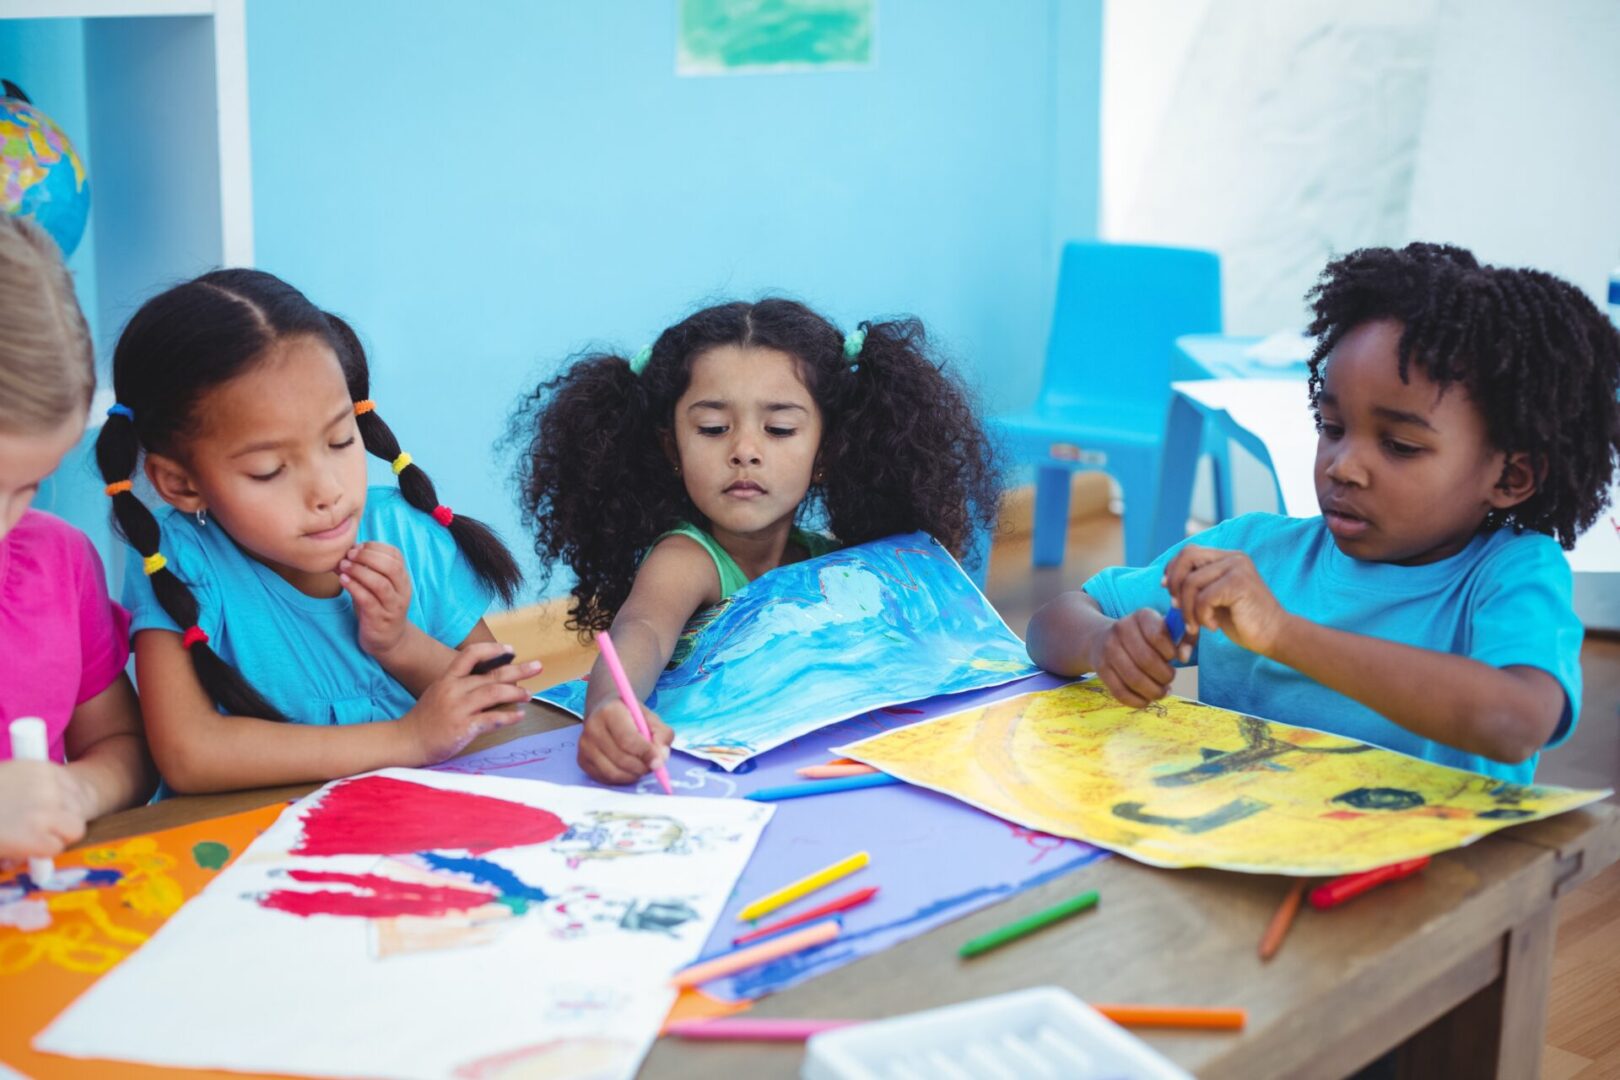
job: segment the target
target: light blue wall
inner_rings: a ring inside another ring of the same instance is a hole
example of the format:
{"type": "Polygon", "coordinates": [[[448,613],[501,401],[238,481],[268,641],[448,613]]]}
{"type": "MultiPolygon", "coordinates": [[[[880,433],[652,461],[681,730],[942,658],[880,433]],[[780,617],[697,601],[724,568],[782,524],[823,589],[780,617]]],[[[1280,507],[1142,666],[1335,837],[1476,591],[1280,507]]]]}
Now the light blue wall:
{"type": "Polygon", "coordinates": [[[248,27],[257,261],[356,323],[373,354],[376,396],[391,423],[455,508],[486,518],[522,548],[506,460],[491,451],[511,402],[564,357],[594,342],[633,350],[704,300],[782,290],[803,298],[845,325],[882,312],[920,315],[1000,411],[1033,398],[1044,345],[1058,242],[1096,229],[1100,0],[987,4],[973,0],[878,0],[876,66],[863,72],[676,78],[674,0],[573,3],[496,0],[454,5],[437,0],[250,0],[248,27]]]}

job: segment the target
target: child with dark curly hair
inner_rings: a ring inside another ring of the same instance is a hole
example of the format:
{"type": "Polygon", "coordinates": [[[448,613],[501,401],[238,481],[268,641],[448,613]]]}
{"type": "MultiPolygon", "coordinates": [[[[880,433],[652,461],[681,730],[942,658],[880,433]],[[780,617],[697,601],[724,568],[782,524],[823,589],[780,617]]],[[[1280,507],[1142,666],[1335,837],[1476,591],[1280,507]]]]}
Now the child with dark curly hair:
{"type": "MultiPolygon", "coordinates": [[[[896,533],[924,530],[960,556],[969,542],[975,520],[993,521],[999,491],[986,437],[962,385],[931,359],[924,330],[916,320],[865,323],[847,336],[802,303],[776,298],[708,307],[665,331],[635,358],[590,354],[535,390],[515,419],[513,433],[528,445],[519,470],[524,512],[543,566],[567,563],[576,578],[567,626],[582,634],[608,629],[638,696],[649,695],[690,619],[776,567],[896,533]],[[823,517],[831,537],[799,527],[823,517]]],[[[602,783],[630,783],[666,761],[673,732],[644,708],[654,738],[641,737],[600,659],[592,672],[578,757],[583,770],[602,783]]]]}
{"type": "Polygon", "coordinates": [[[1041,609],[1030,624],[1029,649],[1034,661],[1061,675],[1094,671],[1121,701],[1138,707],[1167,694],[1174,660],[1199,663],[1200,697],[1222,707],[1334,732],[1436,762],[1516,782],[1530,782],[1540,750],[1567,737],[1579,717],[1581,627],[1571,607],[1571,570],[1562,553],[1604,510],[1620,448],[1620,335],[1585,295],[1567,282],[1538,271],[1485,266],[1460,247],[1414,243],[1403,249],[1367,248],[1331,262],[1307,297],[1314,305],[1310,398],[1320,432],[1314,473],[1322,516],[1303,519],[1256,513],[1227,521],[1170,549],[1147,568],[1109,568],[1041,609]],[[1184,613],[1186,640],[1172,641],[1163,612],[1169,604],[1184,613]]]}

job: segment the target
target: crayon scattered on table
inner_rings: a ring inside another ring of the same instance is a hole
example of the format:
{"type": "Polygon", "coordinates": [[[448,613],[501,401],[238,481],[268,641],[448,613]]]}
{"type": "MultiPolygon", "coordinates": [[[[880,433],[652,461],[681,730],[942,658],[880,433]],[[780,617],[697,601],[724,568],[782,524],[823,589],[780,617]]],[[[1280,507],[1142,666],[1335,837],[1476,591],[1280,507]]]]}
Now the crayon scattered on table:
{"type": "Polygon", "coordinates": [[[879,771],[871,766],[855,763],[850,764],[822,765],[804,767],[796,770],[797,774],[808,779],[830,779],[843,777],[875,774],[879,771]]]}
{"type": "Polygon", "coordinates": [[[803,1041],[820,1032],[853,1025],[862,1022],[848,1019],[820,1020],[762,1018],[722,1018],[720,1019],[679,1021],[668,1025],[664,1033],[690,1039],[740,1041],[803,1041]]]}
{"type": "Polygon", "coordinates": [[[793,882],[746,905],[738,914],[739,921],[751,922],[833,882],[849,875],[867,866],[870,861],[869,852],[861,851],[793,882]]]}
{"type": "Polygon", "coordinates": [[[796,784],[760,789],[748,794],[745,798],[756,801],[777,801],[832,793],[841,791],[903,783],[897,777],[875,772],[870,775],[859,775],[820,780],[809,780],[796,784]]]}
{"type": "Polygon", "coordinates": [[[1321,911],[1345,902],[1379,885],[1415,874],[1424,869],[1432,861],[1428,855],[1414,859],[1399,862],[1360,873],[1347,875],[1332,880],[1310,891],[1309,898],[1311,905],[1321,911]]]}
{"type": "Polygon", "coordinates": [[[879,891],[877,886],[869,886],[852,892],[796,915],[765,925],[734,938],[733,945],[738,946],[826,916],[841,912],[867,902],[879,891]]]}
{"type": "Polygon", "coordinates": [[[1095,906],[1099,898],[1097,891],[1091,890],[971,940],[960,947],[959,956],[963,958],[971,958],[1037,931],[1061,920],[1095,906]]]}
{"type": "Polygon", "coordinates": [[[1088,1003],[1095,1010],[1118,1025],[1136,1027],[1177,1027],[1216,1030],[1240,1030],[1246,1025],[1247,1011],[1241,1008],[1105,1004],[1088,1003]]]}
{"type": "Polygon", "coordinates": [[[688,967],[676,973],[670,980],[670,985],[679,988],[691,987],[778,959],[833,940],[839,936],[840,929],[836,921],[829,920],[688,967]]]}
{"type": "Polygon", "coordinates": [[[1264,933],[1259,946],[1259,956],[1264,961],[1270,960],[1278,950],[1289,930],[1302,902],[1308,883],[1306,879],[1297,879],[1291,885],[1281,904],[1273,915],[1264,933]]]}

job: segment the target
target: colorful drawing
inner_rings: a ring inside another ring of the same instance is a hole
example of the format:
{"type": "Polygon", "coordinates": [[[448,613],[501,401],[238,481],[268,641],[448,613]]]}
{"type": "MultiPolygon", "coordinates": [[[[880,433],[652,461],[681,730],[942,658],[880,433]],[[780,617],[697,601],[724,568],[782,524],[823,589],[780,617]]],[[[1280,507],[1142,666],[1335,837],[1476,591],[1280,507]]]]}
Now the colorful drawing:
{"type": "Polygon", "coordinates": [[[1321,732],[1279,724],[1173,697],[1138,710],[1119,703],[1095,679],[961,711],[845,746],[837,752],[1034,829],[1098,844],[1154,865],[1305,875],[1341,875],[1458,847],[1512,823],[1548,817],[1597,800],[1609,793],[1504,783],[1321,732]]]}
{"type": "MultiPolygon", "coordinates": [[[[689,626],[675,655],[682,658],[662,675],[648,704],[676,731],[674,748],[732,769],[757,754],[832,723],[877,708],[1000,685],[1035,674],[1024,647],[942,546],[922,533],[913,533],[864,544],[770,571],[733,595],[718,613],[705,612],[689,626]]],[[[543,691],[536,698],[583,716],[585,683],[579,680],[543,691]]]]}
{"type": "Polygon", "coordinates": [[[303,1075],[446,1076],[461,1070],[486,1075],[553,1067],[587,1048],[600,1077],[632,1077],[675,998],[668,975],[697,956],[770,815],[770,808],[737,800],[660,799],[654,816],[639,796],[497,777],[392,769],[331,784],[289,808],[211,887],[170,919],[164,933],[104,977],[36,1039],[41,1050],[172,1067],[204,1066],[303,1075]],[[581,836],[595,828],[657,837],[631,856],[593,859],[581,836]],[[669,843],[670,835],[713,837],[704,844],[669,843]],[[173,1016],[187,1017],[186,1038],[174,1037],[173,1016]],[[388,1032],[387,1039],[355,1039],[355,1031],[388,1032]],[[570,841],[568,821],[584,827],[570,841]]]}
{"type": "Polygon", "coordinates": [[[201,864],[192,854],[199,848],[239,851],[275,820],[283,807],[274,806],[171,830],[102,843],[59,856],[51,890],[38,890],[25,874],[0,878],[0,1042],[0,1063],[25,1076],[45,1078],[111,1076],[143,1078],[158,1071],[88,1062],[36,1052],[29,1042],[55,1015],[148,940],[183,903],[216,877],[218,869],[201,864]]]}
{"type": "MultiPolygon", "coordinates": [[[[1071,873],[1106,854],[1095,847],[1014,825],[937,793],[904,785],[850,792],[835,798],[783,801],[704,948],[705,955],[723,952],[747,926],[735,917],[746,903],[860,849],[870,851],[879,891],[874,900],[844,914],[844,936],[836,942],[704,987],[706,992],[729,1002],[746,1001],[786,988],[892,946],[1041,883],[1071,873]]],[[[760,788],[798,782],[797,769],[832,757],[831,747],[963,708],[1063,683],[1044,673],[1019,683],[866,712],[760,756],[732,774],[709,762],[670,769],[678,795],[733,800],[760,788]]],[[[567,853],[579,876],[593,875],[597,859],[620,862],[643,858],[617,854],[626,843],[633,852],[670,843],[700,849],[725,837],[694,827],[677,839],[655,811],[663,806],[662,795],[641,803],[644,814],[575,820],[550,848],[567,853]]],[[[526,737],[445,763],[438,769],[461,774],[494,767],[502,775],[594,788],[576,764],[577,724],[564,729],[526,737]],[[530,764],[514,768],[511,761],[530,758],[530,764]]],[[[639,787],[644,793],[658,790],[650,775],[639,787]]]]}

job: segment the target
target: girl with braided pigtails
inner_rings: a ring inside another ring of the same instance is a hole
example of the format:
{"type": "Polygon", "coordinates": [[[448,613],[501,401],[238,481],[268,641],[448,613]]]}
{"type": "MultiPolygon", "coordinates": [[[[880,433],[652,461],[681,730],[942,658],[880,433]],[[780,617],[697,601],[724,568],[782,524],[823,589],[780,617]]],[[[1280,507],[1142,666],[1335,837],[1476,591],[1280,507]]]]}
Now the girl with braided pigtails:
{"type": "MultiPolygon", "coordinates": [[[[583,634],[608,628],[636,692],[646,698],[675,649],[684,627],[747,583],[779,566],[894,534],[923,530],[962,555],[977,519],[990,524],[997,508],[997,476],[986,436],[963,385],[932,358],[922,325],[912,319],[864,324],[845,335],[819,314],[793,300],[771,299],[707,307],[663,332],[652,346],[631,357],[588,355],[532,393],[512,429],[526,449],[519,471],[524,510],[543,566],[566,563],[575,576],[569,626],[583,634]],[[824,520],[832,537],[801,528],[808,518],[824,520]]],[[[600,661],[592,671],[578,756],[583,770],[602,783],[629,783],[665,761],[673,732],[645,708],[653,739],[642,738],[600,661]]]]}
{"type": "Polygon", "coordinates": [[[423,766],[447,759],[484,731],[514,722],[528,693],[515,683],[538,672],[539,663],[513,664],[475,675],[474,666],[503,654],[481,617],[494,596],[511,601],[521,577],[511,556],[489,528],[442,505],[428,476],[399,445],[370,399],[367,357],[351,327],[269,273],[226,269],[204,275],[148,300],[127,325],[114,352],[113,378],[117,399],[95,448],[119,530],[139,554],[126,575],[124,597],[132,613],[136,666],[153,754],[169,787],[190,792],[323,780],[390,765],[423,766]],[[399,489],[366,487],[366,452],[391,461],[399,489]],[[139,468],[165,506],[154,515],[131,488],[139,468]]]}

